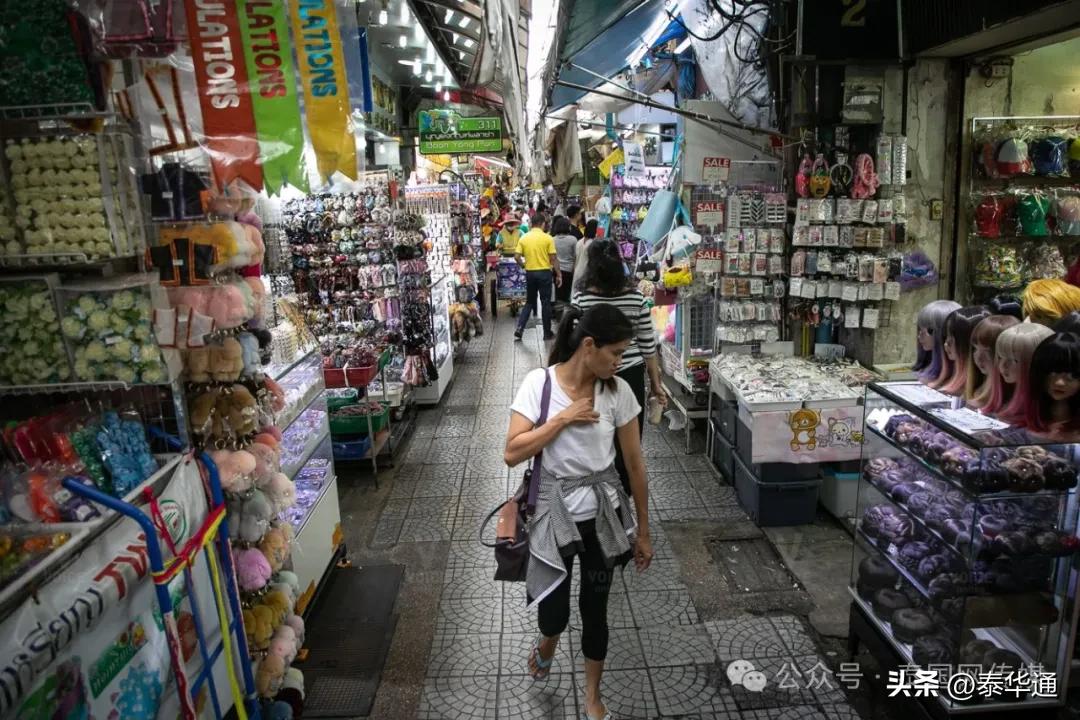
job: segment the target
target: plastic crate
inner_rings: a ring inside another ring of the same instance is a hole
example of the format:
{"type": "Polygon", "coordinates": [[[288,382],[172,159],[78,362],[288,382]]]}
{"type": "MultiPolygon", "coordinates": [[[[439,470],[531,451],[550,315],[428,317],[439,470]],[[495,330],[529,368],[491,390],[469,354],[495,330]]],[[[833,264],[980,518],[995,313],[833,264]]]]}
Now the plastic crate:
{"type": "Polygon", "coordinates": [[[342,388],[333,393],[327,392],[327,408],[331,411],[354,405],[358,402],[359,396],[359,392],[354,388],[342,388]]]}
{"type": "Polygon", "coordinates": [[[344,371],[347,386],[356,388],[365,387],[370,383],[379,370],[375,364],[370,366],[346,367],[344,371]]]}
{"type": "Polygon", "coordinates": [[[735,428],[735,448],[739,459],[761,482],[772,483],[779,483],[802,482],[821,478],[821,466],[816,463],[752,463],[752,434],[750,428],[736,414],[734,418],[735,428]]]}
{"type": "Polygon", "coordinates": [[[767,527],[811,524],[815,520],[819,489],[821,483],[821,479],[779,483],[762,482],[745,466],[739,458],[735,458],[735,485],[740,504],[758,526],[767,527]]]}
{"type": "Polygon", "coordinates": [[[324,368],[323,370],[325,387],[333,389],[342,388],[346,387],[346,379],[345,370],[341,368],[324,368]]]}
{"type": "MultiPolygon", "coordinates": [[[[346,434],[365,435],[369,433],[368,415],[354,415],[336,416],[331,412],[330,421],[330,428],[332,433],[342,435],[346,434]]],[[[370,430],[377,433],[385,428],[388,420],[390,409],[390,405],[384,405],[382,411],[370,416],[370,430]]]]}
{"type": "Polygon", "coordinates": [[[820,494],[820,501],[823,507],[837,519],[854,518],[857,511],[859,473],[838,471],[830,468],[825,470],[822,480],[820,494]]]}
{"type": "Polygon", "coordinates": [[[712,453],[710,460],[728,485],[733,483],[734,467],[734,448],[717,430],[715,422],[712,422],[710,430],[713,434],[712,453]]]}
{"type": "Polygon", "coordinates": [[[372,444],[371,437],[363,437],[354,441],[332,442],[333,457],[336,461],[343,460],[357,460],[364,459],[370,451],[372,444]]]}

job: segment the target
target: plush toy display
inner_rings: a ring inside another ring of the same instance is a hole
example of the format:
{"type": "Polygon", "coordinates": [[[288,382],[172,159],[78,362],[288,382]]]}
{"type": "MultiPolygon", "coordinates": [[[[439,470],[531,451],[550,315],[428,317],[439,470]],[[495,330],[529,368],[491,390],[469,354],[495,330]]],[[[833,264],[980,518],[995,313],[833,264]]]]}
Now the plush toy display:
{"type": "Polygon", "coordinates": [[[274,514],[273,505],[263,492],[255,489],[247,498],[240,497],[230,498],[228,506],[230,518],[230,537],[234,540],[250,543],[258,543],[270,527],[270,521],[274,514]]]}
{"type": "Polygon", "coordinates": [[[203,286],[175,287],[167,289],[171,305],[178,310],[184,308],[201,316],[209,317],[213,322],[213,329],[221,330],[239,327],[255,315],[255,298],[249,285],[238,278],[231,281],[203,286]]]}
{"type": "Polygon", "coordinates": [[[247,377],[254,377],[261,373],[261,361],[258,341],[252,333],[244,332],[239,334],[236,339],[228,338],[237,343],[241,351],[239,364],[241,373],[247,377]]]}
{"type": "Polygon", "coordinates": [[[268,698],[272,697],[280,690],[282,681],[285,675],[286,665],[284,661],[280,656],[269,654],[260,661],[256,675],[256,692],[261,697],[268,698]]]}
{"type": "Polygon", "coordinates": [[[272,624],[275,629],[282,624],[291,612],[291,607],[287,595],[279,591],[269,591],[263,599],[263,605],[269,608],[272,614],[272,624]]]}
{"type": "Polygon", "coordinates": [[[280,462],[280,455],[276,448],[259,442],[254,442],[249,446],[248,451],[255,459],[255,468],[253,472],[254,484],[261,489],[268,486],[275,472],[279,472],[280,462]]]}
{"type": "Polygon", "coordinates": [[[217,450],[210,453],[212,459],[217,466],[222,489],[225,493],[245,493],[253,487],[255,480],[255,473],[257,466],[256,458],[252,453],[242,450],[235,451],[223,450],[217,450]]]}
{"type": "Polygon", "coordinates": [[[216,447],[239,447],[248,442],[257,429],[258,406],[254,397],[248,389],[239,383],[226,388],[212,388],[194,397],[189,403],[189,407],[193,432],[205,445],[216,447]]]}
{"type": "Polygon", "coordinates": [[[284,564],[288,560],[289,554],[289,550],[288,545],[282,531],[276,528],[271,528],[264,535],[259,543],[259,549],[266,558],[271,570],[274,572],[281,570],[284,564]]]}
{"type": "Polygon", "coordinates": [[[295,484],[283,473],[279,472],[274,474],[269,485],[263,490],[275,508],[275,512],[279,513],[296,503],[296,491],[295,484]]]}
{"type": "Polygon", "coordinates": [[[265,556],[260,550],[253,548],[234,550],[234,564],[236,568],[237,579],[240,589],[247,592],[252,592],[262,589],[268,582],[272,574],[271,568],[265,556]]]}

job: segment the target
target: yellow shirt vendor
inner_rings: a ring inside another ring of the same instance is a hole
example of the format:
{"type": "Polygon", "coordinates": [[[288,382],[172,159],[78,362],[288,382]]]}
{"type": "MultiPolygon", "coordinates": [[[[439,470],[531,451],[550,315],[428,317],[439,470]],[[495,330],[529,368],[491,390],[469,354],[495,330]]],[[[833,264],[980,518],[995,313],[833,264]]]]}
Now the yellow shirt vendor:
{"type": "Polygon", "coordinates": [[[526,271],[552,270],[552,257],[556,255],[556,250],[553,237],[540,227],[535,227],[520,238],[516,252],[517,256],[524,259],[524,267],[526,271]]]}

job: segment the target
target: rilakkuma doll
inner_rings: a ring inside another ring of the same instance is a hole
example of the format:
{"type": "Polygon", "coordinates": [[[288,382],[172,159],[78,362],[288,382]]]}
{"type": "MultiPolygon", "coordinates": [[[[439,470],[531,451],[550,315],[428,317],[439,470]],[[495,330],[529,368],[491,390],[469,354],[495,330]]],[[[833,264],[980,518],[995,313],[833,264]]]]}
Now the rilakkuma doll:
{"type": "Polygon", "coordinates": [[[996,345],[996,361],[997,369],[1001,376],[998,391],[1001,395],[992,394],[991,399],[984,411],[995,416],[1002,421],[1014,425],[1021,424],[1026,420],[1027,405],[1030,399],[1028,380],[1031,359],[1035,349],[1042,340],[1052,334],[1051,330],[1045,326],[1033,323],[1021,323],[1005,330],[999,335],[996,345]]]}
{"type": "Polygon", "coordinates": [[[1080,310],[1080,288],[1058,279],[1038,279],[1028,284],[1023,293],[1023,313],[1032,322],[1051,327],[1061,318],[1071,312],[1080,310]]]}
{"type": "Polygon", "coordinates": [[[964,391],[968,378],[968,368],[971,358],[971,336],[975,326],[991,314],[989,309],[983,305],[962,308],[953,312],[947,317],[944,327],[943,350],[952,367],[951,373],[938,388],[942,392],[953,395],[961,395],[964,391]]]}
{"type": "Polygon", "coordinates": [[[1080,335],[1069,332],[1053,334],[1042,341],[1036,349],[1031,360],[1028,381],[1030,395],[1026,410],[1026,424],[1028,429],[1060,442],[1080,442],[1080,335]]]}
{"type": "Polygon", "coordinates": [[[971,359],[968,365],[968,378],[965,390],[965,399],[968,406],[975,409],[982,408],[989,402],[994,384],[1000,382],[1000,375],[995,368],[995,351],[997,338],[1006,329],[1019,323],[1018,319],[1010,315],[993,314],[980,321],[976,326],[971,339],[971,359]]]}
{"type": "Polygon", "coordinates": [[[918,352],[916,361],[912,369],[918,372],[920,381],[929,384],[938,378],[944,364],[943,331],[944,324],[949,314],[961,308],[960,304],[949,300],[937,300],[929,303],[920,310],[917,317],[918,334],[917,332],[918,352]]]}

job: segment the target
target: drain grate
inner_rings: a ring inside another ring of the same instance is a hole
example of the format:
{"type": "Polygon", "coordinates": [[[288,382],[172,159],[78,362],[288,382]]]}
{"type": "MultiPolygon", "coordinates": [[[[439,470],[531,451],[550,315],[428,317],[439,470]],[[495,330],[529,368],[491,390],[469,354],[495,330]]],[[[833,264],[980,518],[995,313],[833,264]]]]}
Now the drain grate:
{"type": "Polygon", "coordinates": [[[711,556],[734,592],[745,593],[763,593],[798,590],[798,584],[768,540],[762,538],[733,540],[726,540],[715,538],[708,538],[707,543],[711,556]]]}

